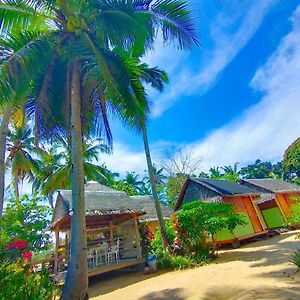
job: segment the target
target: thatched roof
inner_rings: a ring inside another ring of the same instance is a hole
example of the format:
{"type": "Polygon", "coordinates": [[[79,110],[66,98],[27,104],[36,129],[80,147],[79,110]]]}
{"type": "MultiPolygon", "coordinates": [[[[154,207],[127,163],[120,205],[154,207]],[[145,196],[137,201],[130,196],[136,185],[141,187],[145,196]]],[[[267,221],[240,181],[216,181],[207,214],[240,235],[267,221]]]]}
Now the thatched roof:
{"type": "Polygon", "coordinates": [[[254,188],[258,191],[264,193],[287,193],[300,192],[300,186],[287,182],[281,180],[275,179],[265,178],[267,179],[245,179],[241,180],[241,184],[248,187],[254,188]]]}
{"type": "MultiPolygon", "coordinates": [[[[141,210],[146,212],[146,214],[140,217],[140,220],[145,221],[150,221],[157,220],[157,217],[155,205],[153,197],[148,195],[144,195],[146,196],[132,196],[130,197],[137,207],[141,210]]],[[[164,219],[169,219],[170,217],[173,213],[173,207],[169,206],[165,204],[161,203],[160,205],[162,210],[162,212],[164,219]]]]}
{"type": "MultiPolygon", "coordinates": [[[[136,214],[141,216],[145,215],[140,219],[148,221],[157,219],[155,207],[153,198],[150,196],[129,196],[124,192],[115,190],[103,185],[93,182],[85,184],[85,194],[86,216],[104,216],[113,215],[136,214]]],[[[63,217],[69,214],[72,210],[72,190],[59,190],[53,216],[52,223],[54,224],[63,217]]],[[[172,209],[166,205],[162,204],[163,217],[169,218],[172,213],[172,209]]]]}

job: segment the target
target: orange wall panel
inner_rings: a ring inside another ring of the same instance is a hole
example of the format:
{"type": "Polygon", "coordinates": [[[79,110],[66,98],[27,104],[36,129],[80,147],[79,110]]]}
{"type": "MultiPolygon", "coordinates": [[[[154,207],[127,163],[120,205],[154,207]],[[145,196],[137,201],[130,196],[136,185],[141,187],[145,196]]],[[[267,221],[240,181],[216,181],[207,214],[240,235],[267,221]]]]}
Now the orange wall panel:
{"type": "Polygon", "coordinates": [[[242,197],[243,202],[246,208],[252,223],[253,227],[255,231],[255,232],[259,232],[264,230],[263,229],[259,219],[254,208],[251,198],[249,196],[247,197],[242,197]]]}
{"type": "Polygon", "coordinates": [[[283,213],[284,211],[285,216],[289,216],[289,215],[291,212],[290,206],[287,200],[287,199],[284,194],[276,194],[277,199],[279,203],[281,206],[283,213]]]}

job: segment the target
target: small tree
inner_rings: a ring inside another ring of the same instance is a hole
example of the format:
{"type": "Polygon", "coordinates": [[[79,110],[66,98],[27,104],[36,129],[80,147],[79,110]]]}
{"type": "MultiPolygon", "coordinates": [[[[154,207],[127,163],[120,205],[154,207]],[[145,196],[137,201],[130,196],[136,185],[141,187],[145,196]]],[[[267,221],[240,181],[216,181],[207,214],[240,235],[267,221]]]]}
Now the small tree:
{"type": "Polygon", "coordinates": [[[181,234],[189,252],[195,252],[200,251],[199,247],[207,246],[207,237],[211,237],[212,241],[212,254],[215,250],[216,242],[215,238],[216,233],[224,229],[227,229],[232,232],[236,226],[245,224],[243,217],[233,211],[233,205],[222,203],[209,203],[198,201],[194,201],[189,203],[184,204],[181,210],[176,213],[180,229],[181,234]]]}
{"type": "Polygon", "coordinates": [[[23,241],[24,245],[20,249],[28,251],[38,252],[48,249],[51,235],[45,231],[49,224],[49,216],[50,212],[48,207],[39,203],[44,199],[34,197],[24,196],[17,201],[14,198],[9,200],[8,204],[4,211],[3,216],[0,220],[0,259],[6,258],[10,256],[10,252],[6,250],[12,245],[19,241],[23,241]]]}

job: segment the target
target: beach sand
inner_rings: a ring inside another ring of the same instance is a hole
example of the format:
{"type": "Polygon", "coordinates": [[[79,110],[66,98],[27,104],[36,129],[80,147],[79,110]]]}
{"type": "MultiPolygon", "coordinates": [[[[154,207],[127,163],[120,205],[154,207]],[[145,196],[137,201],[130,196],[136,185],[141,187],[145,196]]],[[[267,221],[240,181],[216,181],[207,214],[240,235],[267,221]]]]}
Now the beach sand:
{"type": "Polygon", "coordinates": [[[93,279],[90,285],[90,298],[94,300],[121,300],[126,299],[152,300],[156,299],[161,300],[172,299],[176,300],[187,299],[222,300],[270,299],[279,300],[300,299],[300,273],[290,261],[292,251],[300,247],[300,240],[294,239],[299,230],[284,233],[266,240],[251,242],[239,248],[219,251],[219,257],[210,264],[192,269],[187,270],[163,272],[161,271],[151,275],[144,275],[140,273],[125,273],[106,275],[106,280],[104,277],[93,279]]]}

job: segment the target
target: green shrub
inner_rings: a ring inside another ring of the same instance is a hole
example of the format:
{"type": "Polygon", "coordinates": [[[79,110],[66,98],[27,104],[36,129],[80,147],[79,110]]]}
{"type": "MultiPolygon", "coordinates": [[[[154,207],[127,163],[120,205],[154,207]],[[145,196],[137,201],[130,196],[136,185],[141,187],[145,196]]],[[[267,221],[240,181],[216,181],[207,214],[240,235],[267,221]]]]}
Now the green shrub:
{"type": "Polygon", "coordinates": [[[24,250],[28,251],[37,252],[37,253],[48,249],[50,245],[50,241],[51,235],[46,230],[50,222],[49,217],[50,211],[48,207],[39,203],[44,199],[36,197],[23,196],[23,197],[17,200],[13,199],[9,199],[2,217],[0,220],[0,260],[14,259],[18,253],[14,253],[11,251],[7,251],[7,247],[9,244],[18,240],[22,240],[26,241],[26,247],[24,250]]]}
{"type": "Polygon", "coordinates": [[[238,225],[244,224],[243,218],[238,214],[233,212],[233,206],[228,204],[220,203],[206,203],[198,201],[194,201],[183,205],[183,208],[170,220],[165,223],[166,233],[169,246],[168,250],[163,250],[161,235],[159,228],[155,231],[154,237],[150,241],[151,250],[157,257],[157,262],[159,267],[180,269],[190,267],[203,262],[207,262],[211,258],[215,257],[214,253],[215,247],[215,235],[218,231],[226,228],[231,231],[238,225]]]}
{"type": "Polygon", "coordinates": [[[28,267],[18,262],[11,263],[9,262],[2,262],[0,265],[0,299],[13,299],[24,300],[28,299],[41,300],[54,300],[58,293],[58,289],[56,285],[50,279],[48,271],[44,269],[39,273],[31,273],[28,267]]]}
{"type": "Polygon", "coordinates": [[[295,265],[296,265],[299,270],[300,268],[300,249],[296,249],[298,250],[295,250],[292,257],[292,261],[291,262],[295,265]]]}
{"type": "Polygon", "coordinates": [[[233,211],[233,205],[222,203],[209,203],[198,201],[193,201],[183,205],[182,209],[175,214],[178,220],[178,230],[181,234],[187,248],[186,250],[190,252],[199,252],[200,250],[207,251],[207,247],[211,246],[213,253],[214,251],[216,242],[215,239],[215,234],[223,229],[233,230],[236,226],[245,224],[243,217],[233,211]],[[210,238],[212,242],[210,246],[207,242],[210,238]]]}

